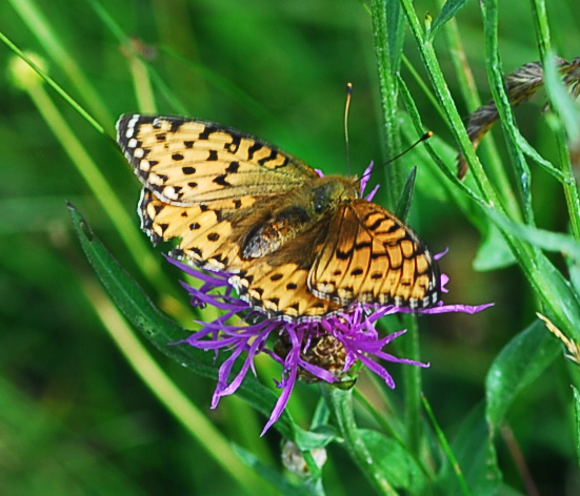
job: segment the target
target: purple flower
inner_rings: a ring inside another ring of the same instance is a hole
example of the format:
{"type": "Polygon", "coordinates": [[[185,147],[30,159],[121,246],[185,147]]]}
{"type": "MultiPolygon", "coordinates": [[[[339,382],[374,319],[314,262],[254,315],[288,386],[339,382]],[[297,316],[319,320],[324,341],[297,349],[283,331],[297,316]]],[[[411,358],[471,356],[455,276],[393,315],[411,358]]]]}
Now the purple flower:
{"type": "MultiPolygon", "coordinates": [[[[359,362],[381,377],[390,388],[396,387],[393,378],[381,362],[401,363],[425,367],[429,364],[397,357],[384,351],[385,347],[407,331],[402,330],[380,337],[375,325],[381,317],[400,312],[416,312],[428,314],[451,312],[475,313],[494,305],[490,304],[477,306],[461,305],[445,305],[441,302],[435,307],[417,310],[389,305],[381,307],[359,303],[343,311],[329,315],[318,321],[290,322],[273,319],[234,294],[234,289],[228,282],[229,273],[203,272],[176,260],[168,258],[170,262],[203,283],[199,289],[182,282],[191,296],[193,306],[211,305],[224,311],[223,315],[209,323],[198,321],[202,328],[183,341],[199,349],[230,352],[229,356],[220,367],[211,406],[216,408],[221,398],[236,392],[250,368],[255,375],[254,358],[258,353],[267,353],[283,365],[283,373],[278,385],[282,392],[262,433],[263,434],[278,420],[287,404],[298,377],[311,381],[338,383],[342,381],[355,364],[359,362]],[[235,377],[231,377],[233,366],[244,352],[243,365],[235,377]],[[278,335],[278,342],[273,349],[268,347],[268,337],[278,335]],[[235,325],[230,322],[233,317],[242,315],[244,322],[235,325]]],[[[447,276],[442,275],[442,287],[448,280],[447,276]]]]}
{"type": "MultiPolygon", "coordinates": [[[[182,283],[191,296],[191,304],[198,307],[209,305],[224,311],[223,315],[210,323],[198,321],[201,329],[182,342],[200,349],[229,353],[228,358],[221,364],[211,406],[215,408],[222,397],[235,393],[250,369],[255,375],[254,360],[259,353],[266,353],[283,365],[282,378],[276,383],[282,392],[263,430],[262,435],[279,419],[288,402],[296,382],[300,378],[309,382],[324,382],[347,386],[352,384],[355,376],[348,376],[356,364],[361,364],[382,378],[390,388],[395,388],[395,382],[383,362],[401,363],[423,367],[430,364],[397,357],[384,350],[394,340],[407,331],[401,330],[381,337],[376,328],[377,321],[384,316],[396,313],[423,313],[427,314],[451,312],[475,313],[494,305],[490,304],[477,306],[459,305],[445,305],[441,301],[434,307],[418,310],[392,305],[380,306],[362,303],[356,303],[341,311],[324,317],[316,321],[285,321],[271,318],[266,312],[255,308],[237,296],[235,289],[228,281],[231,274],[214,271],[202,271],[168,257],[170,262],[201,282],[201,287],[196,288],[186,283],[182,283]],[[243,354],[243,363],[236,375],[232,377],[233,367],[243,354]],[[269,337],[277,336],[277,341],[274,346],[269,346],[269,337]]],[[[361,178],[361,194],[363,194],[373,168],[372,162],[361,178]]],[[[441,277],[442,292],[447,292],[445,287],[449,279],[444,273],[441,277]]],[[[371,201],[378,188],[374,188],[366,198],[371,201]]],[[[433,257],[439,260],[445,252],[433,257]]]]}

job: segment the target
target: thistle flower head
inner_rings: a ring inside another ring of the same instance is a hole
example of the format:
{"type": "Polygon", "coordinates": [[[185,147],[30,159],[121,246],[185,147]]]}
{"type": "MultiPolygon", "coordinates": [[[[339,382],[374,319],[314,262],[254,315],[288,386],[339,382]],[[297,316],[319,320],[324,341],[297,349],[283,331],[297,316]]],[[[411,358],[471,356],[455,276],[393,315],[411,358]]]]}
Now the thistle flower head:
{"type": "MultiPolygon", "coordinates": [[[[212,322],[197,322],[202,328],[183,341],[196,348],[228,353],[228,358],[221,364],[211,406],[215,409],[222,397],[235,393],[250,370],[255,374],[254,362],[257,354],[266,353],[283,366],[282,377],[276,382],[281,394],[262,433],[263,434],[279,419],[287,404],[298,378],[311,382],[350,385],[353,381],[347,376],[356,364],[360,364],[378,375],[391,388],[396,387],[393,378],[385,366],[385,362],[398,363],[424,367],[428,364],[395,356],[384,349],[407,330],[400,330],[381,337],[375,325],[381,317],[396,313],[416,313],[417,310],[389,305],[380,307],[359,302],[339,312],[331,314],[317,321],[285,321],[274,319],[237,296],[234,287],[228,282],[229,274],[217,272],[204,272],[169,257],[170,262],[201,282],[201,286],[197,288],[185,283],[181,283],[190,294],[192,306],[202,306],[209,305],[222,310],[223,314],[212,322]],[[233,375],[234,366],[240,359],[242,367],[233,375]],[[270,346],[271,336],[276,338],[274,345],[270,346]]],[[[450,312],[478,312],[490,306],[444,305],[441,301],[437,306],[418,311],[426,314],[450,312]]],[[[443,289],[448,279],[445,275],[441,278],[443,289]]]]}

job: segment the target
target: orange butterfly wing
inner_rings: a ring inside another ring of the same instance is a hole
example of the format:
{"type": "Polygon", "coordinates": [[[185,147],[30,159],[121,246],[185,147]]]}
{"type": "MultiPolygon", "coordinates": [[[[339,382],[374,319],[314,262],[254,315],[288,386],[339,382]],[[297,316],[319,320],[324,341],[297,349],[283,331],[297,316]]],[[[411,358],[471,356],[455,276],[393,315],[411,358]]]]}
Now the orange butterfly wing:
{"type": "Polygon", "coordinates": [[[298,159],[259,139],[221,125],[203,121],[179,117],[128,114],[121,117],[117,124],[118,142],[126,157],[145,186],[149,189],[162,201],[182,206],[250,196],[270,196],[291,190],[318,176],[312,168],[298,159]]]}
{"type": "Polygon", "coordinates": [[[284,196],[317,180],[319,175],[304,162],[256,138],[220,125],[186,118],[136,115],[122,116],[118,124],[118,142],[144,185],[139,210],[143,229],[155,243],[175,239],[179,242],[172,255],[187,259],[204,268],[233,273],[231,281],[238,289],[242,297],[271,314],[290,319],[319,318],[355,302],[407,305],[413,308],[427,306],[437,301],[439,289],[439,278],[436,265],[413,232],[386,210],[376,204],[349,197],[304,232],[262,256],[245,260],[241,252],[253,228],[261,224],[284,202],[284,196]]]}
{"type": "Polygon", "coordinates": [[[356,301],[369,303],[390,304],[420,308],[430,306],[438,301],[440,289],[439,271],[430,254],[414,233],[390,212],[378,205],[361,199],[357,199],[342,204],[332,221],[327,238],[309,273],[308,284],[313,294],[322,299],[329,299],[343,305],[356,301]]]}

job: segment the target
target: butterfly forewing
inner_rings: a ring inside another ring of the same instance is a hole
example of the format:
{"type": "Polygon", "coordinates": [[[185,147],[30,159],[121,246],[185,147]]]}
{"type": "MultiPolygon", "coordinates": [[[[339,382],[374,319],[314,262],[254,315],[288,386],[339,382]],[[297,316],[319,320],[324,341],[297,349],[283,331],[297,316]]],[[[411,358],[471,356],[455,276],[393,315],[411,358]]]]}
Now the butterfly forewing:
{"type": "Polygon", "coordinates": [[[318,176],[314,170],[299,160],[256,138],[212,123],[176,117],[159,117],[134,114],[122,116],[117,125],[119,142],[123,151],[146,187],[162,200],[171,203],[185,205],[251,196],[272,196],[292,189],[318,176]]]}
{"type": "Polygon", "coordinates": [[[355,200],[342,205],[330,228],[328,237],[310,272],[308,282],[313,293],[321,298],[330,299],[346,305],[354,301],[382,304],[408,305],[413,308],[425,307],[437,302],[439,290],[439,277],[438,270],[429,253],[417,238],[415,234],[392,214],[378,205],[364,200],[355,200]]]}

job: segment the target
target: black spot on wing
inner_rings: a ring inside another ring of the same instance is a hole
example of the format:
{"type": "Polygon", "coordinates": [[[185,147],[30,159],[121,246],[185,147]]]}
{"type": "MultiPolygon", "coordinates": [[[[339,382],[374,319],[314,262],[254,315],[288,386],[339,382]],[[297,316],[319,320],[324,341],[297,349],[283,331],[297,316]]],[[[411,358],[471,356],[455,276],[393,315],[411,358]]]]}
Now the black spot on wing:
{"type": "Polygon", "coordinates": [[[227,182],[226,177],[227,179],[227,174],[224,174],[217,176],[211,181],[218,185],[226,187],[231,186],[231,184],[227,182]]]}
{"type": "Polygon", "coordinates": [[[251,160],[253,159],[254,154],[258,151],[264,146],[257,142],[256,142],[248,148],[248,159],[251,160]]]}
{"type": "Polygon", "coordinates": [[[229,173],[236,173],[238,170],[240,165],[239,162],[236,161],[232,161],[226,169],[226,172],[229,173]]]}

